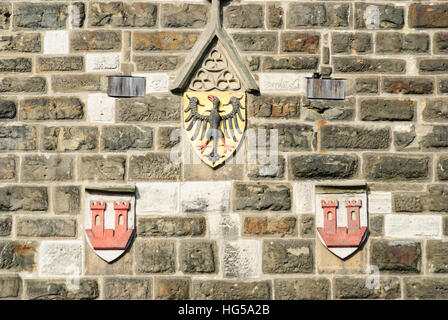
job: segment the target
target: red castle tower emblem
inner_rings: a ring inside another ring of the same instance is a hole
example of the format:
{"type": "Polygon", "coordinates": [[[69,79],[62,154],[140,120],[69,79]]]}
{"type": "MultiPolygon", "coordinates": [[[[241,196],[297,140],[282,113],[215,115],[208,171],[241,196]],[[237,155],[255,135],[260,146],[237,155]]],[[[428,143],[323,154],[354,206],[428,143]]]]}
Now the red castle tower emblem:
{"type": "Polygon", "coordinates": [[[105,229],[104,224],[104,213],[106,209],[106,202],[96,202],[90,201],[90,207],[92,214],[92,225],[91,229],[86,229],[86,233],[92,245],[95,250],[124,250],[126,247],[135,229],[128,229],[128,213],[130,206],[130,202],[113,202],[115,214],[115,229],[105,229]]]}
{"type": "Polygon", "coordinates": [[[346,200],[345,203],[347,211],[347,227],[339,227],[337,223],[337,209],[339,205],[339,200],[329,201],[322,200],[321,203],[324,216],[324,227],[318,227],[317,229],[320,235],[327,247],[358,247],[363,239],[365,233],[368,227],[360,227],[360,209],[362,204],[362,200],[346,200]]]}

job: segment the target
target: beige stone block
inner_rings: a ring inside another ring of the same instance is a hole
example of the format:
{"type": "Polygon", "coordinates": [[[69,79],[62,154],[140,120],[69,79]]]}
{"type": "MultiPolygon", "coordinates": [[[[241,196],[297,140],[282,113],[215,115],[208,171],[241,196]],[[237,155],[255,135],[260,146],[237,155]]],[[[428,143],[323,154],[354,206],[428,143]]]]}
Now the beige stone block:
{"type": "Polygon", "coordinates": [[[338,257],[329,251],[318,239],[316,242],[316,255],[317,269],[319,273],[333,273],[340,274],[361,273],[365,273],[366,268],[367,264],[367,244],[364,245],[361,250],[356,251],[353,255],[344,260],[342,260],[338,257]]]}

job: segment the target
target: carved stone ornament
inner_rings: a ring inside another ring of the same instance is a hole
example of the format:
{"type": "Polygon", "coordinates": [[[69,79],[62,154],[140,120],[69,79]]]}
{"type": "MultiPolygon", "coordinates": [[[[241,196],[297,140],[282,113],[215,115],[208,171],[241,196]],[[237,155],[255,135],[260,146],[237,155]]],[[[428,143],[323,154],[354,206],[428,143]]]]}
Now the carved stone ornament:
{"type": "Polygon", "coordinates": [[[85,196],[84,223],[87,242],[93,251],[100,257],[107,262],[111,262],[117,259],[126,251],[130,244],[135,232],[135,187],[126,188],[120,187],[104,187],[96,186],[86,188],[85,196]]]}
{"type": "Polygon", "coordinates": [[[316,189],[316,223],[317,235],[321,242],[334,254],[340,258],[344,259],[350,256],[362,246],[368,235],[367,193],[360,188],[331,188],[318,186],[316,189]]]}

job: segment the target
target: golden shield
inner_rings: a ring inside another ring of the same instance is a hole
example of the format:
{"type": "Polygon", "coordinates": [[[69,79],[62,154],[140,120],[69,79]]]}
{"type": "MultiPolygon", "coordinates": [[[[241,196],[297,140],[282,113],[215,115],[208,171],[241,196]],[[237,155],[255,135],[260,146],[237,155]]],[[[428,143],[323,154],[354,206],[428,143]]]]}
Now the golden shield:
{"type": "Polygon", "coordinates": [[[194,151],[206,164],[214,168],[220,165],[236,151],[243,139],[246,126],[246,96],[245,92],[210,92],[184,92],[184,126],[188,139],[192,145],[194,151]]]}

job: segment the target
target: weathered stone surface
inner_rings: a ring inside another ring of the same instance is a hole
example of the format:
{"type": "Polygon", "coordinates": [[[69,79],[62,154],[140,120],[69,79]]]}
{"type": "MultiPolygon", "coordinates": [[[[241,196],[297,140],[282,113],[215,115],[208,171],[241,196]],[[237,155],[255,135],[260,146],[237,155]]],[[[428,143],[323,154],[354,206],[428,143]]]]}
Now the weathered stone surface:
{"type": "Polygon", "coordinates": [[[290,210],[291,206],[291,190],[289,185],[283,184],[246,183],[234,183],[234,210],[247,210],[262,211],[266,210],[273,211],[279,211],[290,210]]]}
{"type": "Polygon", "coordinates": [[[80,56],[72,56],[64,57],[38,57],[37,62],[37,72],[45,72],[62,71],[66,72],[71,71],[82,71],[84,67],[84,57],[80,56]]]}
{"type": "Polygon", "coordinates": [[[174,31],[170,32],[166,31],[161,32],[157,31],[152,32],[133,32],[133,49],[139,51],[166,51],[189,50],[193,47],[198,38],[198,33],[192,32],[184,32],[174,31]]]}
{"type": "Polygon", "coordinates": [[[314,237],[315,233],[315,222],[314,215],[309,215],[305,214],[300,216],[300,233],[301,237],[314,237]]]}
{"type": "Polygon", "coordinates": [[[354,57],[334,57],[333,60],[334,68],[335,72],[354,73],[404,73],[406,70],[406,61],[398,59],[378,59],[374,58],[354,57]]]}
{"type": "Polygon", "coordinates": [[[115,31],[73,31],[70,38],[70,44],[71,50],[76,51],[101,51],[105,50],[118,51],[121,49],[122,43],[122,37],[121,32],[115,31]]]}
{"type": "Polygon", "coordinates": [[[346,126],[328,125],[321,127],[320,133],[321,145],[321,149],[328,149],[332,150],[345,149],[388,149],[391,143],[391,134],[390,129],[385,127],[381,128],[353,126],[346,126]]]}
{"type": "Polygon", "coordinates": [[[126,158],[121,156],[110,156],[106,157],[100,156],[83,156],[81,159],[80,171],[79,169],[78,175],[81,180],[99,181],[116,180],[123,180],[125,175],[126,158]]]}
{"type": "Polygon", "coordinates": [[[179,180],[181,172],[181,165],[177,163],[173,163],[170,158],[170,153],[150,153],[141,156],[139,155],[132,155],[130,159],[129,166],[129,180],[179,180]]]}
{"type": "Polygon", "coordinates": [[[38,33],[16,33],[12,35],[0,35],[0,52],[16,52],[33,53],[41,51],[41,35],[38,33]]]}
{"type": "Polygon", "coordinates": [[[448,52],[448,33],[435,33],[434,36],[434,53],[439,54],[444,54],[448,52]]]}
{"type": "Polygon", "coordinates": [[[102,128],[102,146],[103,150],[108,151],[112,151],[136,149],[151,149],[153,145],[153,140],[154,132],[153,128],[149,127],[124,126],[108,126],[102,128]]]}
{"type": "Polygon", "coordinates": [[[10,216],[2,216],[4,217],[0,217],[0,236],[2,237],[6,237],[11,235],[12,229],[12,217],[10,216]]]}
{"type": "Polygon", "coordinates": [[[349,13],[350,9],[348,4],[317,3],[290,3],[287,10],[288,14],[286,24],[287,28],[294,29],[316,27],[349,27],[349,13]]]}
{"type": "Polygon", "coordinates": [[[369,232],[371,236],[382,236],[383,234],[384,217],[381,215],[369,215],[369,232]]]}
{"type": "Polygon", "coordinates": [[[249,282],[233,281],[207,280],[208,281],[201,280],[193,281],[192,292],[193,298],[197,300],[271,300],[271,281],[253,281],[249,282]]]}
{"type": "Polygon", "coordinates": [[[247,164],[247,176],[252,180],[265,179],[269,178],[276,179],[280,179],[284,177],[286,163],[285,165],[285,158],[282,156],[278,156],[277,159],[274,157],[269,157],[265,158],[258,154],[258,162],[263,161],[264,164],[259,163],[255,164],[247,164]]]}
{"type": "Polygon", "coordinates": [[[0,188],[0,211],[17,211],[21,210],[26,211],[46,211],[48,208],[48,195],[46,187],[33,187],[11,186],[6,187],[0,188]]]}
{"type": "Polygon", "coordinates": [[[136,71],[171,71],[175,70],[183,64],[184,60],[184,56],[171,56],[173,55],[165,56],[141,55],[134,55],[133,60],[136,66],[136,71]]]}
{"type": "Polygon", "coordinates": [[[53,188],[53,209],[55,214],[71,214],[75,215],[79,214],[81,205],[80,201],[80,188],[77,186],[62,186],[53,188]]]}
{"type": "Polygon", "coordinates": [[[244,220],[244,235],[256,235],[260,236],[267,235],[271,235],[285,236],[290,235],[297,234],[296,229],[296,217],[269,218],[267,217],[246,217],[244,220]]]}
{"type": "Polygon", "coordinates": [[[23,120],[65,120],[84,119],[84,111],[85,105],[79,98],[63,97],[58,97],[52,98],[46,97],[44,98],[32,98],[23,100],[20,107],[19,117],[23,120]]]}
{"type": "Polygon", "coordinates": [[[136,248],[136,273],[175,273],[175,257],[176,255],[175,242],[167,240],[139,240],[135,242],[136,248]]]}
{"type": "Polygon", "coordinates": [[[28,58],[3,58],[1,59],[0,60],[0,72],[5,73],[24,73],[31,72],[32,70],[32,60],[28,58]]]}
{"type": "Polygon", "coordinates": [[[352,120],[354,116],[356,105],[356,100],[352,97],[348,97],[344,100],[334,100],[304,99],[303,103],[303,107],[306,108],[304,112],[306,121],[316,121],[321,119],[326,120],[352,120]]]}
{"type": "Polygon", "coordinates": [[[16,180],[17,177],[18,157],[9,156],[7,157],[1,157],[0,160],[0,181],[12,181],[16,180]]]}
{"type": "Polygon", "coordinates": [[[420,149],[416,132],[414,125],[405,125],[401,126],[394,127],[396,131],[393,132],[395,149],[398,151],[402,151],[404,150],[409,151],[414,150],[418,150],[420,149]]]}
{"type": "Polygon", "coordinates": [[[316,264],[318,273],[331,274],[346,274],[365,273],[366,271],[368,260],[367,254],[367,250],[363,247],[362,247],[351,255],[350,258],[342,260],[337,256],[330,251],[324,245],[321,241],[316,241],[315,245],[316,249],[316,264]]]}
{"type": "Polygon", "coordinates": [[[10,25],[10,21],[11,21],[10,17],[12,16],[11,8],[10,4],[6,3],[2,4],[0,4],[0,30],[9,29],[10,25]]]}
{"type": "Polygon", "coordinates": [[[427,207],[429,211],[440,212],[448,212],[448,186],[444,185],[430,185],[428,188],[429,194],[425,200],[426,200],[426,207],[427,207]]]}
{"type": "Polygon", "coordinates": [[[84,273],[87,275],[99,275],[103,276],[111,275],[115,276],[120,275],[130,275],[134,274],[133,272],[134,258],[134,246],[131,241],[131,245],[129,249],[125,251],[125,253],[111,263],[107,262],[101,258],[91,249],[87,243],[84,244],[86,250],[84,250],[84,267],[85,265],[84,273]]]}
{"type": "Polygon", "coordinates": [[[419,78],[382,78],[383,87],[383,91],[387,93],[398,94],[429,94],[433,93],[434,84],[432,80],[433,79],[417,77],[419,78]]]}
{"type": "Polygon", "coordinates": [[[64,181],[71,180],[74,176],[73,172],[74,160],[72,157],[56,156],[49,156],[49,157],[37,155],[33,155],[29,156],[25,156],[22,161],[22,181],[64,181]]]}
{"type": "Polygon", "coordinates": [[[443,234],[444,236],[448,235],[448,217],[443,217],[443,234]]]}
{"type": "Polygon", "coordinates": [[[99,289],[97,280],[91,279],[82,279],[81,277],[78,288],[69,288],[65,280],[25,280],[27,298],[35,300],[78,300],[97,299],[99,296],[99,289]]]}
{"type": "Polygon", "coordinates": [[[117,105],[118,121],[128,122],[139,121],[152,121],[156,122],[163,121],[171,121],[180,120],[180,114],[179,110],[180,98],[173,95],[152,95],[146,98],[119,99],[117,105]]]}
{"type": "Polygon", "coordinates": [[[265,240],[263,243],[263,273],[270,273],[279,274],[286,273],[312,273],[314,269],[314,242],[311,240],[265,240]]]}
{"type": "Polygon", "coordinates": [[[24,2],[15,4],[14,9],[14,29],[28,29],[32,30],[43,29],[61,29],[65,28],[68,16],[67,9],[67,5],[62,3],[28,3],[24,2]]]}
{"type": "Polygon", "coordinates": [[[277,45],[277,33],[269,32],[265,32],[261,33],[236,33],[232,34],[233,39],[238,47],[241,51],[260,52],[271,52],[276,51],[277,45]]]}
{"type": "Polygon", "coordinates": [[[181,128],[177,127],[159,127],[157,137],[158,137],[157,141],[158,149],[163,149],[170,150],[174,147],[180,143],[181,137],[181,128]]]}
{"type": "Polygon", "coordinates": [[[403,156],[401,155],[393,155],[383,154],[379,155],[373,154],[365,154],[363,159],[364,163],[364,172],[367,179],[372,180],[396,181],[405,180],[423,180],[428,178],[429,172],[430,159],[428,156],[414,155],[403,156]]]}
{"type": "Polygon", "coordinates": [[[37,243],[29,241],[0,241],[0,270],[12,272],[31,271],[35,269],[37,262],[35,258],[36,247],[37,243]]]}
{"type": "Polygon", "coordinates": [[[35,127],[29,126],[0,126],[0,150],[22,150],[24,151],[35,150],[37,146],[37,131],[35,127]]]}
{"type": "Polygon", "coordinates": [[[207,22],[207,7],[203,5],[193,4],[167,4],[161,6],[161,24],[163,27],[174,28],[200,28],[205,26],[207,22]]]}
{"type": "Polygon", "coordinates": [[[178,236],[195,237],[205,235],[206,229],[206,221],[204,217],[139,217],[137,221],[137,228],[138,236],[143,237],[180,237],[178,236]]]}
{"type": "Polygon", "coordinates": [[[216,214],[208,214],[209,234],[209,238],[216,238],[220,239],[225,238],[227,239],[232,238],[237,238],[240,233],[240,214],[226,214],[218,213],[216,214]]]}
{"type": "Polygon", "coordinates": [[[45,127],[43,130],[43,139],[42,146],[43,150],[50,151],[66,152],[69,151],[89,151],[98,149],[98,128],[90,127],[45,127]]]}
{"type": "Polygon", "coordinates": [[[83,250],[82,242],[77,240],[57,240],[53,241],[42,241],[39,248],[38,274],[44,276],[60,276],[79,277],[82,271],[82,248],[83,250]]]}
{"type": "Polygon", "coordinates": [[[272,29],[278,29],[282,27],[284,23],[284,17],[285,13],[283,8],[281,5],[277,4],[272,4],[268,5],[267,10],[268,27],[272,29]]]}
{"type": "Polygon", "coordinates": [[[83,28],[86,17],[86,6],[87,4],[80,2],[76,2],[72,4],[71,8],[71,12],[72,16],[71,18],[70,25],[74,28],[83,28]]]}
{"type": "Polygon", "coordinates": [[[262,58],[263,66],[263,70],[267,71],[284,70],[292,70],[290,71],[296,70],[311,71],[316,69],[319,62],[318,57],[312,56],[291,56],[285,57],[269,56],[265,56],[262,58]]]}
{"type": "Polygon", "coordinates": [[[361,100],[360,105],[360,116],[363,121],[409,121],[414,120],[415,115],[416,103],[415,101],[407,99],[393,99],[373,98],[371,99],[365,99],[361,100]]]}
{"type": "Polygon", "coordinates": [[[16,117],[17,111],[17,102],[14,100],[0,99],[0,121],[4,119],[13,119],[16,117]]]}
{"type": "Polygon", "coordinates": [[[430,39],[429,34],[418,34],[420,33],[412,34],[390,33],[385,33],[381,32],[376,34],[376,53],[387,54],[400,54],[404,53],[413,54],[427,53],[429,49],[430,39]]]}
{"type": "Polygon", "coordinates": [[[204,212],[208,213],[219,212],[225,212],[229,210],[230,206],[230,200],[231,182],[225,182],[215,181],[213,182],[184,182],[181,186],[181,201],[182,211],[187,213],[204,212]]]}
{"type": "Polygon", "coordinates": [[[356,54],[363,54],[372,52],[372,35],[368,33],[332,33],[332,49],[333,53],[356,54]]]}
{"type": "Polygon", "coordinates": [[[16,222],[16,232],[18,236],[37,237],[72,237],[76,236],[76,221],[72,219],[64,218],[34,218],[20,217],[16,222]]]}
{"type": "Polygon", "coordinates": [[[444,278],[434,277],[415,278],[404,278],[404,299],[414,299],[425,300],[429,299],[434,300],[444,300],[448,299],[448,279],[444,278]]]}
{"type": "Polygon", "coordinates": [[[217,252],[216,243],[208,241],[181,241],[179,251],[180,269],[185,273],[191,274],[198,273],[216,273],[217,252]]]}
{"type": "Polygon", "coordinates": [[[407,241],[392,241],[376,240],[371,243],[370,250],[370,261],[372,265],[377,265],[380,271],[380,272],[401,273],[420,273],[422,260],[421,244],[419,242],[407,241]]]}
{"type": "Polygon", "coordinates": [[[291,175],[293,179],[340,179],[353,177],[358,172],[358,157],[354,155],[305,155],[301,156],[291,156],[289,159],[291,175]]]}
{"type": "Polygon", "coordinates": [[[425,106],[422,113],[423,119],[430,122],[448,122],[448,100],[441,98],[437,98],[433,99],[427,99],[423,102],[425,106]]]}
{"type": "Polygon", "coordinates": [[[225,278],[236,278],[241,279],[256,278],[260,277],[261,271],[261,242],[258,240],[239,239],[234,241],[227,241],[223,242],[221,251],[222,253],[222,272],[225,278]]]}
{"type": "Polygon", "coordinates": [[[224,26],[227,28],[263,28],[264,24],[264,11],[262,6],[257,4],[250,4],[248,5],[240,5],[228,6],[224,11],[224,26]]]}
{"type": "Polygon", "coordinates": [[[315,54],[319,53],[320,33],[312,33],[290,32],[285,32],[281,34],[281,38],[280,43],[281,52],[286,53],[302,53],[315,54]]]}
{"type": "Polygon", "coordinates": [[[149,3],[140,2],[136,3],[111,2],[105,3],[95,2],[89,5],[89,26],[94,27],[100,27],[107,26],[119,28],[120,27],[129,27],[146,28],[155,26],[157,19],[157,5],[149,3]]]}
{"type": "Polygon", "coordinates": [[[190,282],[188,279],[176,278],[158,278],[156,281],[156,298],[163,300],[184,300],[189,299],[190,295],[190,282]]]}
{"type": "Polygon", "coordinates": [[[422,4],[414,3],[410,5],[409,12],[409,24],[411,28],[439,28],[448,27],[448,9],[447,5],[443,4],[422,4]]]}
{"type": "Polygon", "coordinates": [[[356,93],[365,94],[371,94],[378,93],[378,79],[376,78],[357,78],[355,81],[355,89],[356,93]]]}
{"type": "Polygon", "coordinates": [[[420,141],[421,145],[424,150],[443,150],[448,147],[448,126],[434,126],[428,128],[430,129],[420,136],[420,141]]]}
{"type": "Polygon", "coordinates": [[[153,282],[151,278],[148,279],[144,278],[106,278],[104,284],[104,294],[106,299],[117,300],[130,300],[139,299],[137,300],[152,299],[152,286],[153,282]]]}
{"type": "Polygon", "coordinates": [[[423,215],[407,214],[394,214],[385,216],[385,236],[389,238],[408,239],[440,239],[441,237],[442,221],[441,216],[431,215],[427,216],[423,215]]]}
{"type": "Polygon", "coordinates": [[[249,115],[252,116],[264,118],[297,118],[300,116],[301,96],[284,96],[266,95],[256,96],[250,95],[248,101],[249,110],[249,115]]]}
{"type": "Polygon", "coordinates": [[[0,92],[7,93],[45,93],[47,90],[47,85],[45,77],[2,77],[0,80],[0,92]]]}
{"type": "Polygon", "coordinates": [[[107,80],[108,79],[99,75],[89,74],[77,74],[75,75],[55,75],[51,77],[52,90],[55,92],[60,92],[64,93],[73,92],[92,92],[105,91],[107,87],[106,83],[103,79],[107,80]]]}
{"type": "Polygon", "coordinates": [[[401,297],[401,287],[399,278],[378,278],[378,286],[372,286],[369,288],[366,284],[370,281],[366,278],[355,277],[357,278],[343,277],[336,277],[334,281],[335,298],[340,299],[397,299],[401,297]]]}
{"type": "Polygon", "coordinates": [[[326,278],[319,278],[316,277],[312,278],[288,279],[278,279],[274,280],[275,292],[275,300],[324,300],[329,299],[331,295],[330,290],[331,285],[329,280],[326,278]]]}
{"type": "Polygon", "coordinates": [[[399,29],[403,28],[404,24],[404,7],[396,7],[392,5],[381,5],[366,3],[355,3],[355,28],[362,29],[399,29]]]}
{"type": "Polygon", "coordinates": [[[394,194],[393,198],[394,210],[396,212],[422,212],[423,210],[424,202],[423,195],[416,194],[412,193],[403,193],[401,194],[394,194]]]}
{"type": "Polygon", "coordinates": [[[17,275],[5,275],[1,277],[0,278],[0,298],[4,299],[7,298],[14,298],[19,296],[19,293],[22,289],[22,279],[17,275]]]}
{"type": "MultiPolygon", "coordinates": [[[[438,179],[443,181],[448,180],[448,155],[441,155],[438,161],[437,166],[437,173],[438,179]]],[[[0,174],[1,177],[1,172],[0,174]]]]}
{"type": "Polygon", "coordinates": [[[144,182],[136,184],[137,191],[136,196],[136,210],[138,215],[176,215],[179,211],[179,203],[180,183],[174,182],[144,182]]]}
{"type": "Polygon", "coordinates": [[[430,240],[427,243],[426,252],[428,272],[432,273],[448,273],[448,243],[442,241],[430,240]]]}
{"type": "Polygon", "coordinates": [[[421,58],[423,59],[418,59],[418,66],[420,73],[425,74],[431,73],[432,74],[445,74],[448,70],[448,59],[439,58],[435,59],[425,59],[421,58]]]}

